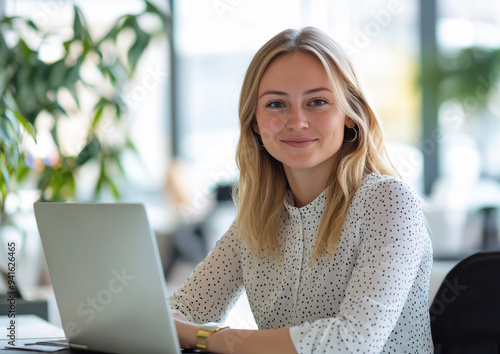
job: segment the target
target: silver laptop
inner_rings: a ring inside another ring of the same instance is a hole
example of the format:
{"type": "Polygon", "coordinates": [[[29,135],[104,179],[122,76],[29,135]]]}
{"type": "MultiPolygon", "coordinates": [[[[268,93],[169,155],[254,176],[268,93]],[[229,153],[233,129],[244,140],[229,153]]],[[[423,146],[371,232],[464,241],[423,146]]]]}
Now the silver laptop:
{"type": "Polygon", "coordinates": [[[168,301],[167,291],[155,236],[149,225],[144,206],[139,204],[59,203],[34,203],[35,214],[56,299],[64,330],[70,346],[75,348],[114,353],[181,353],[168,301]]]}

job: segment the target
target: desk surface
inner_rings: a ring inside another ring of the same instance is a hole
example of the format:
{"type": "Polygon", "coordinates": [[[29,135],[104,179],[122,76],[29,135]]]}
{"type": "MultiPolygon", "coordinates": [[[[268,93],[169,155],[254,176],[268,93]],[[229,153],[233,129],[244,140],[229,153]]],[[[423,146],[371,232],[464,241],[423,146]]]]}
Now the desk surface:
{"type": "Polygon", "coordinates": [[[10,331],[7,329],[11,326],[10,321],[13,320],[16,322],[12,325],[16,341],[19,340],[31,340],[39,338],[50,340],[58,340],[65,339],[64,331],[60,328],[50,323],[35,315],[17,315],[13,318],[9,318],[8,316],[0,316],[0,344],[6,344],[10,339],[8,336],[10,331]]]}
{"type": "MultiPolygon", "coordinates": [[[[28,351],[22,350],[4,349],[14,337],[16,345],[40,341],[53,340],[64,340],[65,338],[64,332],[61,328],[57,327],[35,315],[18,315],[13,318],[9,318],[8,316],[0,316],[0,353],[13,353],[22,352],[26,354],[28,351]],[[16,321],[11,325],[11,320],[16,321]],[[10,339],[9,335],[14,335],[10,339]]],[[[57,353],[70,353],[69,349],[56,352],[57,353]]],[[[30,352],[36,353],[34,350],[30,352]]]]}
{"type": "MultiPolygon", "coordinates": [[[[12,326],[15,334],[15,341],[16,345],[23,345],[27,343],[32,343],[42,341],[64,340],[65,336],[62,329],[34,315],[19,315],[15,316],[15,325],[12,326]]],[[[25,354],[32,353],[43,353],[42,351],[7,349],[5,347],[11,339],[8,337],[12,319],[7,316],[0,316],[0,353],[21,353],[25,354]]],[[[96,353],[96,352],[72,349],[67,348],[53,353],[57,354],[76,353],[96,353]]],[[[183,350],[182,353],[200,353],[196,350],[183,350]]]]}

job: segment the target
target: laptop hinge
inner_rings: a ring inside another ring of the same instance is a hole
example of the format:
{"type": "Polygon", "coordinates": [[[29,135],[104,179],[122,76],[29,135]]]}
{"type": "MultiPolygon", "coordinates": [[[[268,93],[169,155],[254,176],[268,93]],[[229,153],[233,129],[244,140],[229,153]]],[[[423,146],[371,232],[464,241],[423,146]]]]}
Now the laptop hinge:
{"type": "Polygon", "coordinates": [[[69,345],[71,348],[80,349],[86,349],[84,350],[88,349],[88,347],[84,345],[75,344],[73,343],[69,343],[69,345]]]}

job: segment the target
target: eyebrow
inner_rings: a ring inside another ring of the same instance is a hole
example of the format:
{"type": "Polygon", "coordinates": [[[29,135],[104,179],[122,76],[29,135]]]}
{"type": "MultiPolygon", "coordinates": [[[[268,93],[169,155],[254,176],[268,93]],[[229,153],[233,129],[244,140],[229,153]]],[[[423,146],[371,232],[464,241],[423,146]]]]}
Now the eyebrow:
{"type": "MultiPolygon", "coordinates": [[[[288,93],[282,91],[268,90],[270,91],[266,91],[259,96],[259,99],[266,95],[273,95],[284,96],[288,96],[288,93]]],[[[304,93],[305,95],[314,93],[322,91],[327,91],[331,92],[331,90],[325,87],[318,87],[320,88],[315,88],[310,90],[304,91],[304,93]]]]}

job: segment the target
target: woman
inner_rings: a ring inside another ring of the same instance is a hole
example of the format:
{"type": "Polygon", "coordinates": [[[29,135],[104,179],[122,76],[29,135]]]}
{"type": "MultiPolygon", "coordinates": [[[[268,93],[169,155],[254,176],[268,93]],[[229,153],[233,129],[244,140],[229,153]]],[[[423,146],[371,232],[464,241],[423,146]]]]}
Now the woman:
{"type": "Polygon", "coordinates": [[[239,108],[241,131],[237,153],[240,178],[235,194],[237,219],[212,251],[171,299],[181,346],[189,348],[196,347],[216,353],[429,353],[433,352],[428,308],[429,280],[432,259],[431,246],[418,197],[405,183],[396,178],[384,148],[381,128],[374,112],[367,102],[348,58],[339,45],[318,29],[309,27],[302,30],[285,30],[274,37],[258,51],[248,69],[243,83],[239,108]],[[260,330],[237,330],[203,322],[222,322],[244,288],[260,330]]]}

